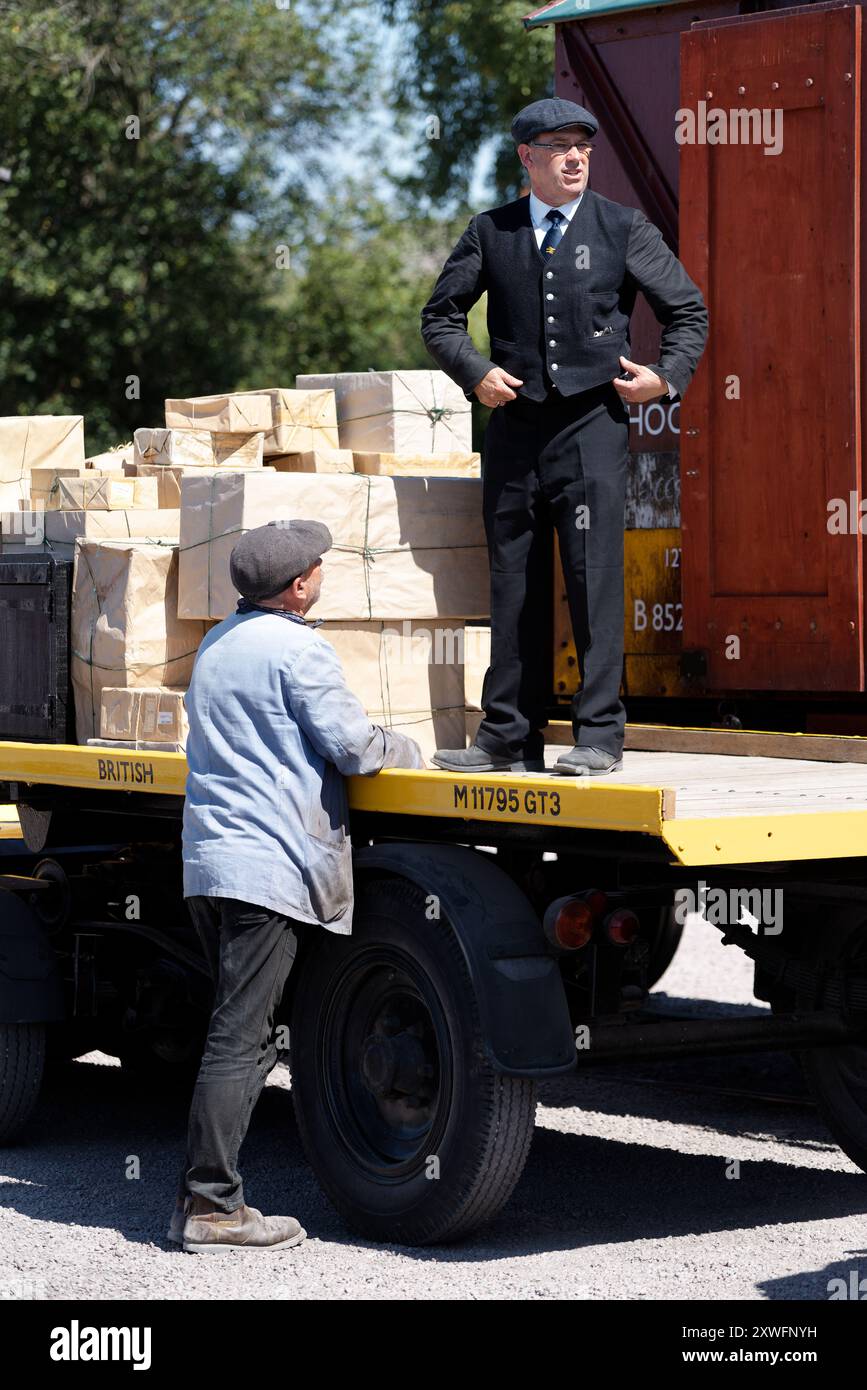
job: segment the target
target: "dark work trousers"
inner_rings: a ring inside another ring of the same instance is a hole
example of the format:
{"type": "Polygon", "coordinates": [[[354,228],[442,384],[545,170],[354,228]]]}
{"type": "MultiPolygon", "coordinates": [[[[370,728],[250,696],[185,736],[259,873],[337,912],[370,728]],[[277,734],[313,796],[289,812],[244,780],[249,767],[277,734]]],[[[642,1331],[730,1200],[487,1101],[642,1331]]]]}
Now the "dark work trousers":
{"type": "Polygon", "coordinates": [[[582,686],[571,702],[574,743],[621,755],[626,715],[620,697],[623,660],[624,610],[623,545],[629,411],[610,382],[570,397],[563,397],[552,387],[546,400],[539,403],[520,398],[492,410],[483,442],[483,510],[491,568],[491,664],[484,681],[482,700],[485,712],[475,742],[494,756],[536,759],[542,755],[550,681],[551,527],[556,527],[582,686]]]}
{"type": "Polygon", "coordinates": [[[239,1151],[247,1131],[251,1114],[278,1054],[274,1033],[274,1017],[298,948],[293,919],[235,899],[194,896],[186,900],[215,981],[215,999],[203,1056],[193,1093],[188,1128],[186,1161],[181,1177],[180,1194],[200,1195],[228,1214],[244,1204],[242,1181],[237,1167],[239,1151]]]}

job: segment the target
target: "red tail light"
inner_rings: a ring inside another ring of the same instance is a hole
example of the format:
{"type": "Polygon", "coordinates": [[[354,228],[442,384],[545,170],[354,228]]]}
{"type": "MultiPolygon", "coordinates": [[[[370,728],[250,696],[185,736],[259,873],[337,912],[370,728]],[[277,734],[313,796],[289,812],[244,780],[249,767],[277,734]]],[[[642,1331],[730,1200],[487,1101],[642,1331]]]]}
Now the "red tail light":
{"type": "Polygon", "coordinates": [[[608,904],[608,899],[605,893],[600,890],[596,890],[590,889],[578,895],[590,908],[594,918],[600,918],[606,911],[608,904]]]}
{"type": "Polygon", "coordinates": [[[605,919],[604,930],[613,944],[621,946],[626,946],[632,943],[638,935],[640,930],[639,920],[635,913],[627,909],[622,908],[614,911],[605,919]]]}
{"type": "Polygon", "coordinates": [[[579,896],[570,896],[554,900],[546,910],[543,921],[543,929],[548,940],[555,946],[563,950],[579,950],[588,943],[593,933],[595,919],[593,911],[586,900],[579,896]]]}

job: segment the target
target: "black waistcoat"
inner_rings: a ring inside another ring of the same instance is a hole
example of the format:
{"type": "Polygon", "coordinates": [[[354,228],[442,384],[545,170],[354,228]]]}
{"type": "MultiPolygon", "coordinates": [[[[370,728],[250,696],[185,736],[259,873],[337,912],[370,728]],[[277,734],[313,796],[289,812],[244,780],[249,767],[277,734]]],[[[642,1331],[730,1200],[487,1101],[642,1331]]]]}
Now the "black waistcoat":
{"type": "Polygon", "coordinates": [[[626,253],[634,210],[586,190],[554,254],[542,257],[531,221],[528,196],[478,215],[476,220],[483,256],[483,271],[488,294],[487,321],[491,347],[490,360],[524,381],[518,395],[537,400],[544,399],[552,382],[563,395],[573,395],[623,373],[619,355],[629,356],[629,324],[637,288],[627,273],[626,253]]]}

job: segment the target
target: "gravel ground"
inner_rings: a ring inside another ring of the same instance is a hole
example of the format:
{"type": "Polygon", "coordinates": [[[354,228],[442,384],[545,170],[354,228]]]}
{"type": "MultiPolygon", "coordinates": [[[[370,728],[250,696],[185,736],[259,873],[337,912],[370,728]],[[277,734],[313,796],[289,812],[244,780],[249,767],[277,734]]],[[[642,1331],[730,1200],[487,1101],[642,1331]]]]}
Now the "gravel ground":
{"type": "MultiPolygon", "coordinates": [[[[91,1299],[588,1299],[826,1300],[828,1279],[867,1272],[867,1179],[835,1147],[806,1097],[796,1065],[783,1055],[622,1066],[541,1085],[535,1139],[525,1174],[499,1219],[460,1245],[416,1251],[372,1245],[349,1236],[318,1188],[299,1149],[286,1068],[276,1067],[257,1109],[242,1159],[248,1198],[256,1207],[297,1215],[309,1233],[301,1247],[269,1256],[240,1253],[216,1260],[185,1255],[164,1241],[186,1118],[183,1102],[130,1094],[115,1060],[95,1052],[55,1073],[27,1135],[18,1145],[0,1152],[3,1234],[0,1244],[0,1298],[91,1299]],[[126,1177],[130,1155],[140,1159],[140,1177],[126,1177]]],[[[753,1008],[750,964],[734,949],[721,949],[716,931],[691,920],[679,954],[658,988],[672,1009],[682,1001],[716,1001],[736,1012],[753,1008]]]]}

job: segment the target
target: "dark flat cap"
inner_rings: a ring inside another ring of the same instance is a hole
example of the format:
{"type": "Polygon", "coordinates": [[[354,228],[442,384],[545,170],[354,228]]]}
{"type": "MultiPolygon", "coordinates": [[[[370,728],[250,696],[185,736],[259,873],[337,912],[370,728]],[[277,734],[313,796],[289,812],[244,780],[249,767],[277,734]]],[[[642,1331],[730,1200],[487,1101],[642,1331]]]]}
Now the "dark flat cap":
{"type": "Polygon", "coordinates": [[[295,519],[272,522],[246,532],[233,547],[230,560],[230,573],[233,584],[242,596],[252,601],[273,597],[311,566],[333,543],[331,533],[325,525],[315,520],[295,519]]]}
{"type": "Polygon", "coordinates": [[[598,130],[598,121],[586,108],[563,98],[551,98],[534,102],[519,111],[512,122],[511,133],[515,144],[528,143],[543,131],[552,131],[575,125],[585,126],[592,137],[598,130]]]}

